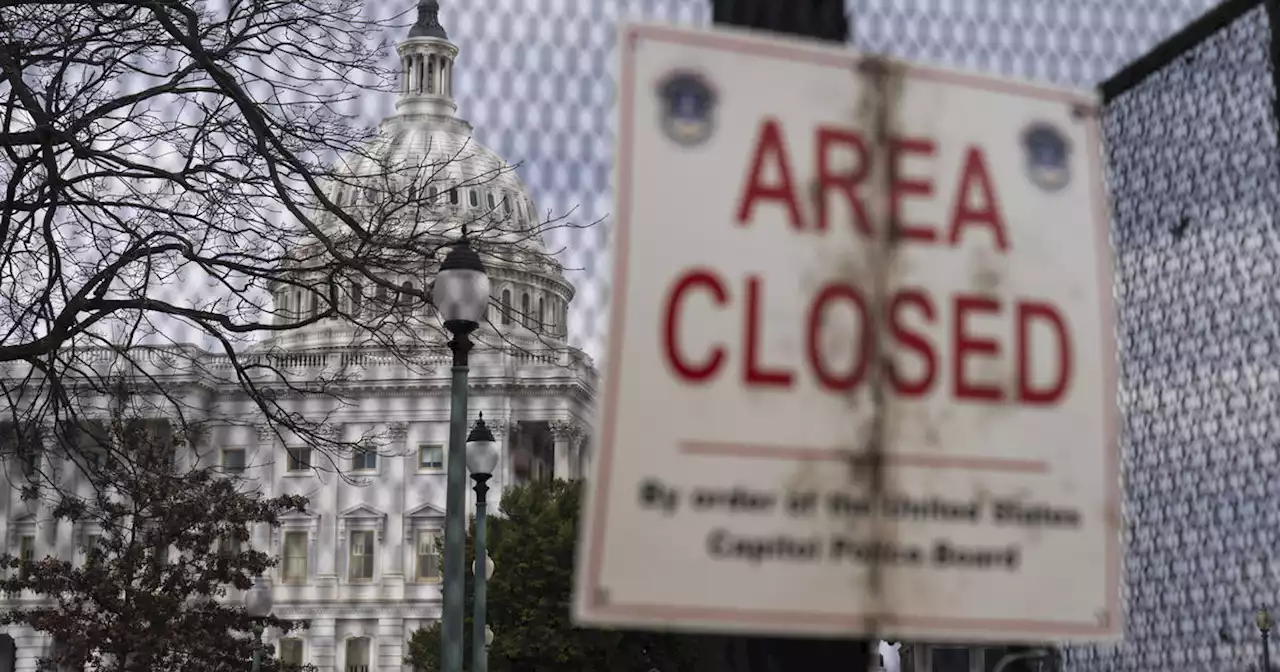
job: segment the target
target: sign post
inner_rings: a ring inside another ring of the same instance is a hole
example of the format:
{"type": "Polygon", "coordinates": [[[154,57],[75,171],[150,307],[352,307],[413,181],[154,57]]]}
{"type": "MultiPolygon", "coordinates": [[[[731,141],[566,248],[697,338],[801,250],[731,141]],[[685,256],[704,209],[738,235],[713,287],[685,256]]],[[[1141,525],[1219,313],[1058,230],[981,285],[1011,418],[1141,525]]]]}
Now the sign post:
{"type": "Polygon", "coordinates": [[[598,444],[580,549],[573,611],[581,624],[769,635],[997,642],[1112,639],[1119,636],[1120,496],[1111,268],[1094,95],[904,64],[791,40],[634,24],[623,29],[612,314],[598,444]]]}

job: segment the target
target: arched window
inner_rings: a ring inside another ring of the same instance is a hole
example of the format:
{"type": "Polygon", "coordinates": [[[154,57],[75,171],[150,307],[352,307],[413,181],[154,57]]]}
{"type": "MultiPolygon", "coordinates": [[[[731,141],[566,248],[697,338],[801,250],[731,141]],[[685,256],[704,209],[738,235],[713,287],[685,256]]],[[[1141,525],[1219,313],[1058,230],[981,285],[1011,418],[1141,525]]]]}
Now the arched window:
{"type": "Polygon", "coordinates": [[[510,200],[507,198],[503,198],[503,209],[505,215],[510,216],[512,209],[510,200]]]}
{"type": "Polygon", "coordinates": [[[344,669],[350,672],[367,672],[371,664],[370,659],[371,648],[369,637],[357,637],[346,640],[344,669]]]}
{"type": "Polygon", "coordinates": [[[379,285],[376,290],[377,308],[380,309],[387,307],[389,305],[388,294],[388,290],[384,285],[379,285]]]}
{"type": "Polygon", "coordinates": [[[502,325],[509,325],[512,323],[511,304],[511,291],[508,289],[504,289],[502,293],[501,303],[502,305],[502,325]]]}
{"type": "Polygon", "coordinates": [[[449,197],[449,203],[456,206],[459,202],[459,196],[456,188],[450,188],[448,193],[449,197]]]}
{"type": "Polygon", "coordinates": [[[530,297],[528,293],[523,293],[521,299],[521,305],[522,323],[527,328],[532,328],[532,318],[530,304],[530,297]]]}
{"type": "Polygon", "coordinates": [[[435,93],[435,57],[428,57],[428,62],[426,74],[426,93],[435,93]]]}
{"type": "Polygon", "coordinates": [[[438,190],[434,185],[428,188],[428,202],[433,204],[437,202],[438,190]]]}
{"type": "Polygon", "coordinates": [[[546,317],[545,308],[545,303],[544,298],[539,297],[538,302],[537,328],[540,332],[544,330],[546,317]]]}
{"type": "Polygon", "coordinates": [[[312,293],[311,298],[311,307],[310,316],[312,319],[319,317],[320,311],[320,295],[317,293],[312,293]]]}
{"type": "Polygon", "coordinates": [[[278,645],[278,660],[282,665],[292,667],[302,667],[304,658],[303,653],[304,647],[302,639],[295,637],[286,637],[280,639],[278,645]]]}
{"type": "Polygon", "coordinates": [[[412,294],[414,287],[413,283],[405,280],[401,285],[401,290],[399,298],[399,305],[403,308],[407,309],[412,307],[415,302],[415,298],[412,294]]]}
{"type": "Polygon", "coordinates": [[[490,210],[494,209],[496,206],[495,197],[492,191],[487,192],[487,204],[490,210]]]}
{"type": "Polygon", "coordinates": [[[362,284],[358,282],[352,282],[351,289],[350,303],[351,305],[350,312],[352,316],[359,317],[362,309],[363,289],[362,284]]]}
{"type": "Polygon", "coordinates": [[[301,290],[295,292],[294,303],[293,301],[294,309],[294,316],[299,319],[304,314],[305,306],[303,302],[303,296],[301,290]]]}
{"type": "Polygon", "coordinates": [[[477,189],[469,189],[469,199],[471,207],[479,207],[479,195],[477,189]]]}

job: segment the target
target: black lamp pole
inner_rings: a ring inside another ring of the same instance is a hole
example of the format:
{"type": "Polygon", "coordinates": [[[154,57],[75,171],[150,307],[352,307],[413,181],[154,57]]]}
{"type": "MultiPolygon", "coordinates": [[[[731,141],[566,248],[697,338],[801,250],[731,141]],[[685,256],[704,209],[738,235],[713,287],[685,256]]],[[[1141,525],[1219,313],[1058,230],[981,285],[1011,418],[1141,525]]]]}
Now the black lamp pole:
{"type": "MultiPolygon", "coordinates": [[[[817,639],[742,637],[728,639],[725,658],[733,672],[793,672],[801,670],[840,670],[855,672],[872,669],[872,641],[817,639]]],[[[711,0],[713,23],[796,35],[843,44],[850,42],[850,25],[845,10],[845,0],[711,0]]]]}
{"type": "Polygon", "coordinates": [[[1269,645],[1269,637],[1273,624],[1269,611],[1264,607],[1256,614],[1255,623],[1260,631],[1262,642],[1262,672],[1271,672],[1270,654],[1269,645]]]}

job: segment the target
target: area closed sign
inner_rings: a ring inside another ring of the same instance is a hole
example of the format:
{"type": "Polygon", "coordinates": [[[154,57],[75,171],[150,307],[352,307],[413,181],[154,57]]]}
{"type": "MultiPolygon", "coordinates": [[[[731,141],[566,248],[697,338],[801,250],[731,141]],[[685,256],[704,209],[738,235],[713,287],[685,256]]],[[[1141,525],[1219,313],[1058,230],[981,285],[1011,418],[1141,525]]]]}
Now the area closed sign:
{"type": "Polygon", "coordinates": [[[583,624],[807,635],[885,635],[939,641],[1099,640],[1119,636],[1120,510],[1112,288],[1096,101],[1092,95],[903,64],[790,40],[632,24],[622,30],[611,318],[597,448],[577,569],[575,616],[583,624]]]}

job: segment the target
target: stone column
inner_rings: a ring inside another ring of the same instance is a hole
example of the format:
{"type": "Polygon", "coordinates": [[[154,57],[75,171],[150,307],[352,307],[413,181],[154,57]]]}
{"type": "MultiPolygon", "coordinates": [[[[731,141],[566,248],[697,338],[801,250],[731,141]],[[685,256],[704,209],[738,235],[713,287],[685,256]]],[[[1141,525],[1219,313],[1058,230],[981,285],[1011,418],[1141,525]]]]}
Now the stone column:
{"type": "MultiPolygon", "coordinates": [[[[388,425],[388,444],[378,459],[382,461],[381,468],[381,478],[386,487],[402,492],[409,477],[403,468],[398,470],[393,468],[397,461],[403,463],[402,459],[394,456],[404,455],[407,450],[406,444],[409,426],[404,422],[395,422],[388,425]]],[[[403,562],[404,550],[404,534],[387,534],[382,546],[383,560],[382,577],[388,588],[394,588],[394,584],[399,584],[399,592],[403,594],[403,586],[406,570],[403,562]]],[[[397,507],[393,507],[388,513],[389,518],[384,522],[388,530],[403,530],[403,503],[397,507]]]]}
{"type": "Polygon", "coordinates": [[[499,470],[501,481],[504,485],[510,485],[514,483],[514,455],[519,445],[521,433],[519,421],[508,418],[507,423],[507,430],[501,438],[504,445],[500,447],[501,457],[499,470]]]}
{"type": "Polygon", "coordinates": [[[310,618],[310,629],[305,632],[310,644],[310,661],[321,672],[330,672],[336,669],[336,634],[335,619],[331,616],[310,618]]]}
{"type": "Polygon", "coordinates": [[[558,419],[548,423],[554,439],[554,450],[553,477],[560,479],[572,479],[576,477],[575,452],[576,445],[584,433],[582,428],[576,421],[569,419],[558,419]]]}
{"type": "Polygon", "coordinates": [[[404,626],[404,619],[398,616],[388,616],[378,618],[377,633],[377,651],[373,652],[371,662],[375,665],[378,672],[393,672],[403,669],[404,650],[407,639],[404,626]]]}

